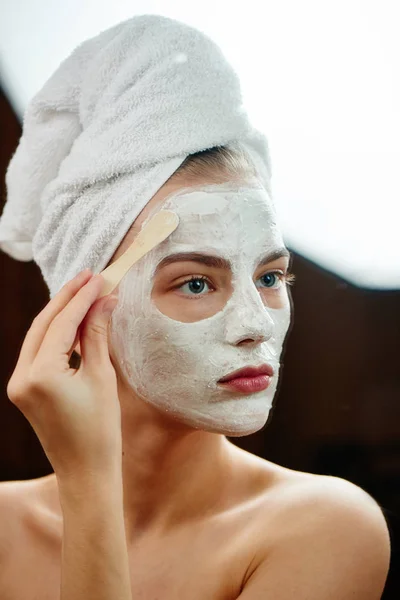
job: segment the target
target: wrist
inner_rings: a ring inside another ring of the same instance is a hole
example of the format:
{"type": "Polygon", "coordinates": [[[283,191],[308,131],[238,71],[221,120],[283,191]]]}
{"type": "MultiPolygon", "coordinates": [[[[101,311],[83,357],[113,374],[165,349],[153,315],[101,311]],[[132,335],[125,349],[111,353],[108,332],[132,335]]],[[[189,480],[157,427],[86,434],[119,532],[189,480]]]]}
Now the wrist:
{"type": "Polygon", "coordinates": [[[122,470],[120,467],[101,472],[87,472],[81,471],[62,476],[56,475],[57,479],[60,502],[63,510],[69,507],[75,507],[81,510],[93,510],[93,507],[110,503],[115,504],[123,501],[123,489],[122,470]]]}

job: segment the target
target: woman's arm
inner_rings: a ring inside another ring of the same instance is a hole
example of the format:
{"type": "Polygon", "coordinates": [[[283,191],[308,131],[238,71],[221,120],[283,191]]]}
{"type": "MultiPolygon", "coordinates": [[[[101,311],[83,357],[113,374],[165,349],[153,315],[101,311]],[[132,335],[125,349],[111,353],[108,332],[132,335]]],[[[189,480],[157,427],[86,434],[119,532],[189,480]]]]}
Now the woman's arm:
{"type": "Polygon", "coordinates": [[[60,483],[59,492],[64,521],[62,555],[61,600],[80,600],[84,599],[109,600],[131,600],[131,588],[127,547],[124,522],[122,476],[119,471],[94,477],[76,478],[67,484],[60,483]]]}
{"type": "Polygon", "coordinates": [[[108,346],[108,325],[116,299],[108,296],[98,299],[104,283],[103,278],[84,271],[63,287],[34,320],[22,346],[18,362],[7,387],[9,398],[23,413],[32,425],[56,474],[64,523],[62,558],[62,600],[131,600],[131,591],[123,510],[121,412],[118,396],[116,373],[110,360],[108,346]],[[71,354],[79,341],[81,349],[81,364],[78,370],[70,367],[71,354]]]}

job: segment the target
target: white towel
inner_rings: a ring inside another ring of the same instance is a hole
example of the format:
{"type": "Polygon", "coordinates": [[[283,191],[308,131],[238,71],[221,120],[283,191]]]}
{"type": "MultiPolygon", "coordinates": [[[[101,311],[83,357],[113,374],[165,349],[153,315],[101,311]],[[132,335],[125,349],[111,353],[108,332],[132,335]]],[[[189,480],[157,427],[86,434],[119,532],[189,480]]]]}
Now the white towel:
{"type": "Polygon", "coordinates": [[[84,42],[63,62],[29,104],[24,116],[23,133],[7,172],[7,202],[0,221],[0,248],[18,260],[34,260],[39,266],[52,296],[71,278],[87,266],[95,273],[104,268],[141,210],[189,154],[234,141],[244,142],[267,185],[271,172],[266,138],[253,128],[243,107],[239,79],[217,45],[200,31],[172,19],[153,15],[143,15],[125,21],[84,42]]]}

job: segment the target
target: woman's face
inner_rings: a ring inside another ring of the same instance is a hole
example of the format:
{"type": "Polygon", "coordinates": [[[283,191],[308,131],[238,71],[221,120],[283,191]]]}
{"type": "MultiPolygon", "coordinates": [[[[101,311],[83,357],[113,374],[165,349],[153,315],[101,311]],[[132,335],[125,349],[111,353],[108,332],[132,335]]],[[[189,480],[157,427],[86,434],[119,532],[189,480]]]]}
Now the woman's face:
{"type": "Polygon", "coordinates": [[[138,396],[175,418],[195,428],[231,435],[247,435],[263,427],[267,421],[277,384],[282,347],[290,322],[290,304],[285,278],[288,272],[289,256],[276,223],[273,205],[265,190],[252,184],[225,183],[199,186],[174,191],[156,207],[174,211],[180,218],[179,226],[171,236],[132,267],[119,286],[119,303],[113,314],[111,325],[112,354],[127,382],[138,396]],[[257,391],[239,391],[218,381],[227,375],[245,367],[258,367],[269,364],[274,372],[267,388],[257,391]]]}

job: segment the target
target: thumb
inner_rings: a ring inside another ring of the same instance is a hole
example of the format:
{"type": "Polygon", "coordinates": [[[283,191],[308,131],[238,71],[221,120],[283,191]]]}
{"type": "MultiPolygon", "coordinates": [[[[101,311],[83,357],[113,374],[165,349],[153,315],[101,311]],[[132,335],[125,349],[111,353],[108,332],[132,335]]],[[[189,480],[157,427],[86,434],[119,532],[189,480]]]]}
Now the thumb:
{"type": "Polygon", "coordinates": [[[106,296],[92,305],[85,318],[81,328],[81,334],[80,339],[82,360],[86,368],[98,368],[100,363],[103,365],[110,361],[108,346],[108,327],[111,315],[118,301],[117,296],[106,296]]]}

